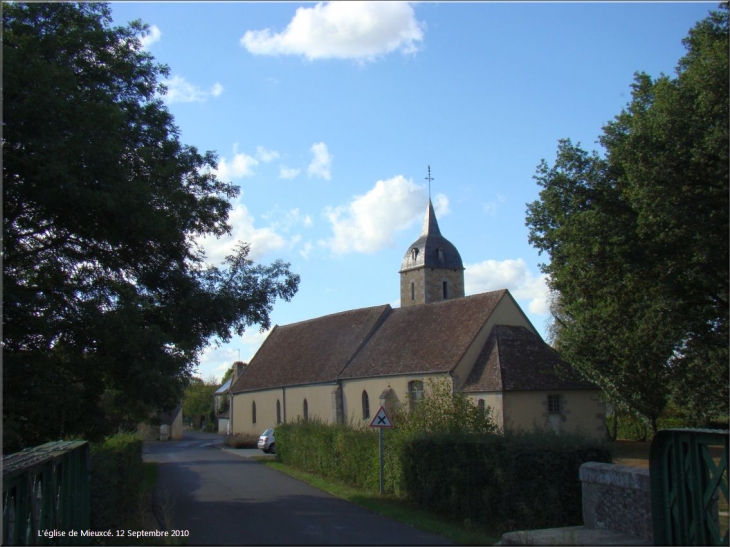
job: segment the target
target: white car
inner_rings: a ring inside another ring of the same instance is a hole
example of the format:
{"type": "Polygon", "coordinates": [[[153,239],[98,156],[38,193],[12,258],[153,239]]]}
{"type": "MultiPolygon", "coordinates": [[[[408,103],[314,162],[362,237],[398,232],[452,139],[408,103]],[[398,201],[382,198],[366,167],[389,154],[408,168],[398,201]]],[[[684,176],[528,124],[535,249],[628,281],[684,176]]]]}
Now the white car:
{"type": "Polygon", "coordinates": [[[268,429],[263,432],[259,438],[258,444],[258,448],[262,450],[265,453],[270,453],[275,454],[275,442],[274,429],[268,429]]]}

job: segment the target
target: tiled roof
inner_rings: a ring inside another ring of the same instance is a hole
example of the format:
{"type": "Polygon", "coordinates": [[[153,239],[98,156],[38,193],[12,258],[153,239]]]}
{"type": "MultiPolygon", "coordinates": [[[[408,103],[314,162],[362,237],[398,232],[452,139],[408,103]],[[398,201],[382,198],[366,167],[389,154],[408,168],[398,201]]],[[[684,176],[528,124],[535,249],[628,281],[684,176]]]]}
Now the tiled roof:
{"type": "Polygon", "coordinates": [[[260,389],[334,381],[352,357],[368,338],[373,330],[392,309],[388,304],[380,306],[347,311],[284,326],[276,325],[232,388],[233,393],[260,389]]]}
{"type": "Polygon", "coordinates": [[[362,378],[386,375],[451,371],[457,364],[501,299],[508,291],[500,290],[436,303],[424,304],[395,309],[391,312],[366,345],[361,349],[342,373],[339,378],[362,378]]]}
{"type": "Polygon", "coordinates": [[[522,326],[496,325],[493,329],[478,358],[463,388],[467,392],[514,391],[524,390],[597,389],[594,385],[583,380],[576,371],[559,358],[556,352],[538,336],[522,326]]]}

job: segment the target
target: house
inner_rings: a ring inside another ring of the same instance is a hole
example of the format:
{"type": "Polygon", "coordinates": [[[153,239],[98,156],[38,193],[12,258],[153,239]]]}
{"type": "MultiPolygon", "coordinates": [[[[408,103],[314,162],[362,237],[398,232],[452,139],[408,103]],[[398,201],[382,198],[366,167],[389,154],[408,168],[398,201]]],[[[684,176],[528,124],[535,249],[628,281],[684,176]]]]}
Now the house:
{"type": "Polygon", "coordinates": [[[387,410],[422,397],[430,379],[447,378],[455,389],[465,392],[477,405],[489,406],[502,430],[547,425],[558,433],[579,430],[599,439],[605,436],[604,410],[595,386],[585,381],[545,343],[507,289],[464,296],[464,268],[457,248],[441,235],[430,199],[420,237],[407,249],[400,269],[401,308],[384,305],[346,311],[283,326],[276,325],[231,389],[231,431],[257,434],[280,423],[317,418],[323,421],[367,425],[382,404],[387,410]]]}
{"type": "Polygon", "coordinates": [[[214,410],[218,425],[218,433],[223,434],[230,434],[230,429],[229,418],[230,414],[229,407],[229,394],[232,381],[232,378],[230,378],[220,386],[214,393],[214,410]]]}
{"type": "Polygon", "coordinates": [[[182,403],[179,403],[172,411],[159,414],[160,426],[160,440],[181,440],[183,435],[182,410],[182,403]],[[165,435],[167,431],[167,439],[164,439],[165,435]]]}
{"type": "Polygon", "coordinates": [[[217,429],[220,434],[231,434],[230,421],[230,388],[233,382],[235,382],[248,364],[238,361],[233,364],[233,375],[216,390],[214,394],[214,411],[217,421],[218,427],[217,429]]]}

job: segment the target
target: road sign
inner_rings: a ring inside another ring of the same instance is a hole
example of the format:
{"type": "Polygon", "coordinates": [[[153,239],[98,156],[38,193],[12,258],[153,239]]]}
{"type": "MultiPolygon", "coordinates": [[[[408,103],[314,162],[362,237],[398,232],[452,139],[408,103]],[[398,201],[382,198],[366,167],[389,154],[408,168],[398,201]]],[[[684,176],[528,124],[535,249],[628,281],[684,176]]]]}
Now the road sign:
{"type": "Polygon", "coordinates": [[[370,421],[369,427],[382,428],[391,428],[393,427],[392,423],[386,413],[384,407],[381,406],[371,422],[370,421]]]}

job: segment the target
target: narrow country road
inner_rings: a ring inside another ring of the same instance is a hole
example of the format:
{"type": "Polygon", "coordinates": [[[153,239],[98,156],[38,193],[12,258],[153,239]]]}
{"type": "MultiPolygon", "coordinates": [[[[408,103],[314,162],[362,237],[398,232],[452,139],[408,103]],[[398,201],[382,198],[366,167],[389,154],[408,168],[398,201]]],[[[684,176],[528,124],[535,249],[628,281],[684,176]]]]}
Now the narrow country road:
{"type": "Polygon", "coordinates": [[[241,454],[264,454],[259,451],[240,451],[236,454],[214,447],[222,440],[218,434],[185,431],[183,441],[153,442],[145,443],[143,460],[159,462],[157,498],[159,504],[170,506],[175,529],[189,532],[186,545],[439,545],[452,544],[445,538],[424,532],[386,517],[374,514],[272,469],[241,454]]]}

